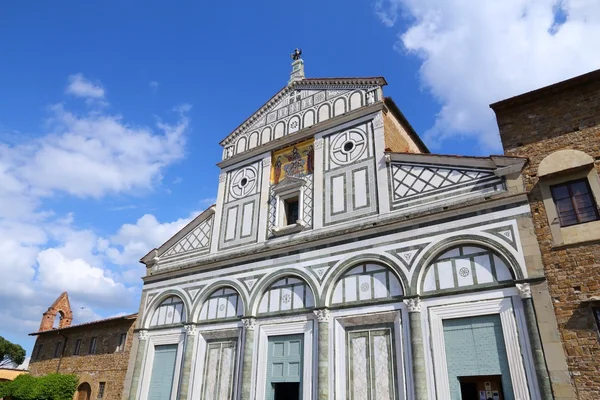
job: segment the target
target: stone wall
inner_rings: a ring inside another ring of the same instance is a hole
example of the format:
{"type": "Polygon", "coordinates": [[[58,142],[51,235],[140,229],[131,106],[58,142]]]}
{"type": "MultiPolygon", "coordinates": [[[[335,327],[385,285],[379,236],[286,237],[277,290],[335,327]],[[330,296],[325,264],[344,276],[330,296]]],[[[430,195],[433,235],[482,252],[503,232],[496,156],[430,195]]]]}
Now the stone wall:
{"type": "MultiPolygon", "coordinates": [[[[523,172],[526,189],[529,193],[529,197],[537,239],[539,243],[548,284],[568,365],[577,394],[580,399],[600,399],[600,348],[598,331],[591,308],[597,304],[589,299],[600,294],[600,243],[594,240],[565,246],[558,246],[554,243],[544,204],[537,174],[538,165],[544,157],[558,150],[571,149],[583,151],[596,159],[600,159],[600,70],[587,75],[492,105],[496,113],[501,136],[506,155],[528,157],[529,161],[523,172]]],[[[595,169],[600,174],[600,165],[596,161],[595,169]]],[[[553,356],[546,354],[547,363],[553,356]]]]}
{"type": "Polygon", "coordinates": [[[73,327],[59,331],[56,330],[40,333],[36,341],[29,366],[31,374],[35,376],[45,375],[50,373],[77,374],[80,378],[80,383],[87,382],[92,387],[91,399],[98,399],[98,390],[100,381],[106,383],[103,400],[117,400],[121,399],[124,381],[128,365],[129,356],[134,336],[135,318],[123,319],[112,320],[73,327]],[[56,343],[60,341],[64,347],[65,335],[68,339],[62,357],[54,357],[56,343]],[[123,351],[116,351],[122,333],[127,333],[126,345],[123,351]],[[96,354],[89,354],[90,341],[92,337],[97,337],[96,354]],[[73,354],[77,338],[82,339],[79,356],[73,354]],[[38,345],[43,345],[39,359],[37,355],[38,345]]]}

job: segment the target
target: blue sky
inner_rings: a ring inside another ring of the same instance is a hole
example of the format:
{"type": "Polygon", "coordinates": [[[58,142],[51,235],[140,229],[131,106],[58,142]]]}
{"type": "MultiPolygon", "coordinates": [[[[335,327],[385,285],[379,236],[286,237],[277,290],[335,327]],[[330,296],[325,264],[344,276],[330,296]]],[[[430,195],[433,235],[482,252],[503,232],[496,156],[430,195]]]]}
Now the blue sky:
{"type": "Polygon", "coordinates": [[[150,249],[159,245],[215,199],[220,151],[219,141],[286,84],[290,70],[290,52],[296,47],[302,47],[307,77],[384,76],[389,81],[384,94],[391,96],[433,152],[473,155],[502,153],[489,103],[599,67],[600,6],[579,0],[519,0],[466,2],[459,0],[374,0],[238,1],[226,0],[213,2],[121,2],[114,1],[43,3],[12,2],[0,6],[0,227],[0,275],[5,288],[0,294],[0,334],[32,351],[33,339],[25,335],[37,329],[42,313],[63,290],[69,291],[77,322],[136,311],[144,268],[136,261],[150,249]]]}

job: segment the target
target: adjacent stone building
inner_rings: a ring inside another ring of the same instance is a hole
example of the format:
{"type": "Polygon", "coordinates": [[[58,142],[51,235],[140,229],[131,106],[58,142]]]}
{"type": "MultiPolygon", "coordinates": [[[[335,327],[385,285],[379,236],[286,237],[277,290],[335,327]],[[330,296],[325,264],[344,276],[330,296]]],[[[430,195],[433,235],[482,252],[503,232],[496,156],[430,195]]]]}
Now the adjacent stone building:
{"type": "Polygon", "coordinates": [[[560,339],[544,333],[558,329],[543,271],[543,265],[521,172],[528,159],[521,156],[462,157],[431,154],[393,102],[383,94],[385,78],[306,78],[300,53],[295,51],[290,82],[221,142],[223,153],[216,205],[207,209],[163,245],[149,252],[142,260],[147,267],[124,399],[135,400],[225,400],[306,399],[325,400],[475,399],[514,400],[573,398],[560,339]]]}
{"type": "Polygon", "coordinates": [[[582,400],[600,400],[600,271],[600,216],[598,210],[600,194],[600,69],[586,74],[490,105],[496,114],[506,156],[528,157],[523,174],[534,223],[535,231],[542,254],[545,272],[559,328],[558,332],[542,332],[542,337],[559,336],[566,352],[568,365],[578,398],[582,400]]]}
{"type": "Polygon", "coordinates": [[[101,320],[75,325],[71,324],[73,318],[67,293],[65,291],[55,302],[43,316],[39,331],[31,334],[37,336],[29,366],[30,373],[35,376],[57,373],[72,374],[79,376],[80,380],[75,399],[80,400],[100,399],[113,400],[121,400],[123,385],[127,369],[136,318],[135,314],[101,320]]]}

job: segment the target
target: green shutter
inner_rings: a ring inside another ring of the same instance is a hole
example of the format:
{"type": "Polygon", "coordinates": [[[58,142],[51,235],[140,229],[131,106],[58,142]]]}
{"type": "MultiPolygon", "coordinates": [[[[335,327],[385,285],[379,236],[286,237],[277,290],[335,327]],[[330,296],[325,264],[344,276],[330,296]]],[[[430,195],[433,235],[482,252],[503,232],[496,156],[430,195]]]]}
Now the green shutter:
{"type": "Polygon", "coordinates": [[[174,375],[178,345],[161,345],[159,346],[155,346],[154,358],[148,396],[148,400],[170,400],[173,387],[174,375]]]}
{"type": "Polygon", "coordinates": [[[275,336],[269,338],[268,347],[267,378],[267,386],[266,391],[268,400],[273,400],[274,394],[272,383],[285,382],[298,382],[300,385],[300,398],[302,398],[303,353],[303,335],[290,335],[286,336],[275,336]]]}

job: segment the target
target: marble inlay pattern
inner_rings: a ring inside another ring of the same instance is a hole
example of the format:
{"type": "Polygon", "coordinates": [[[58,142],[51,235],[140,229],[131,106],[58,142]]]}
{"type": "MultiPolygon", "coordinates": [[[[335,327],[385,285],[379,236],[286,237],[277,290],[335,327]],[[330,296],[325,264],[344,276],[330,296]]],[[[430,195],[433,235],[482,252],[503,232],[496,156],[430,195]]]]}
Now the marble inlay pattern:
{"type": "Polygon", "coordinates": [[[356,336],[351,339],[351,348],[352,346],[351,360],[349,364],[352,372],[350,381],[351,385],[350,398],[353,400],[369,400],[369,381],[368,372],[367,345],[368,333],[367,336],[356,336]]]}

